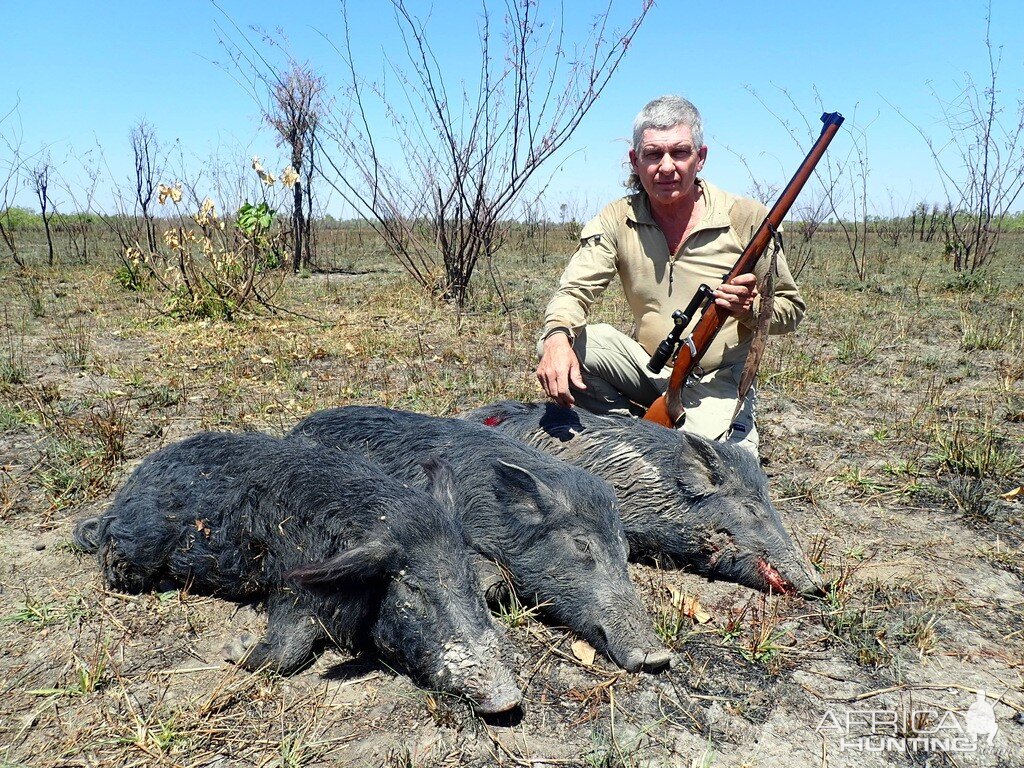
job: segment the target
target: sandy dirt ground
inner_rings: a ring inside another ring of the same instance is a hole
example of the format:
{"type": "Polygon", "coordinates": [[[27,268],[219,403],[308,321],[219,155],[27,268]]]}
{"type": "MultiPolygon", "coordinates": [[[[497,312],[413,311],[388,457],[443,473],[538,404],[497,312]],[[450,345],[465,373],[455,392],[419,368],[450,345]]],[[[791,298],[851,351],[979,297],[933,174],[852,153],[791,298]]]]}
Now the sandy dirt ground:
{"type": "MultiPolygon", "coordinates": [[[[135,295],[115,289],[102,271],[83,270],[70,276],[42,275],[29,287],[5,280],[6,356],[0,431],[0,766],[685,766],[785,767],[1024,766],[1024,562],[1021,551],[1024,436],[1019,327],[1000,348],[978,349],[967,343],[955,309],[938,323],[914,311],[914,290],[888,294],[807,288],[814,311],[797,336],[774,342],[761,379],[762,452],[776,503],[788,527],[834,587],[823,601],[771,596],[682,573],[631,565],[632,575],[659,630],[678,656],[675,668],[661,674],[627,674],[600,657],[588,666],[573,654],[571,633],[516,611],[500,618],[509,625],[525,699],[522,712],[508,718],[480,719],[461,700],[423,690],[378,660],[330,649],[311,668],[291,678],[242,672],[223,660],[220,648],[234,635],[266,626],[259,608],[180,592],[123,596],[105,589],[94,559],[74,549],[69,533],[75,520],[101,511],[136,464],[155,449],[203,429],[261,429],[278,435],[314,409],[352,402],[373,402],[442,414],[506,397],[531,398],[529,314],[515,324],[495,312],[457,319],[406,293],[385,314],[407,318],[404,347],[393,349],[371,306],[375,294],[359,276],[289,279],[278,301],[318,320],[281,312],[230,323],[168,321],[135,295]],[[707,616],[679,609],[681,595],[696,598],[707,616]],[[27,312],[32,289],[42,296],[42,315],[27,312]],[[865,316],[880,321],[874,330],[862,330],[865,316]]],[[[937,292],[935,301],[955,306],[971,300],[937,292]]],[[[1011,313],[1011,291],[989,298],[1011,313]]]]}

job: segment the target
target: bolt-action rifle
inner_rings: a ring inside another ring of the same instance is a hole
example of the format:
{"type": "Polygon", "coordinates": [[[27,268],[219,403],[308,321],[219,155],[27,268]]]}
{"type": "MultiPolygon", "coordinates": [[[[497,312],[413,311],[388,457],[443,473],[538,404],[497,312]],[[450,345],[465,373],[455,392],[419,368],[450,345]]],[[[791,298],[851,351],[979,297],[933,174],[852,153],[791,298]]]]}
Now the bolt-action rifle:
{"type": "MultiPolygon", "coordinates": [[[[681,389],[698,368],[699,362],[709,348],[728,315],[713,302],[713,290],[706,285],[701,285],[685,309],[673,312],[673,327],[666,339],[661,342],[648,364],[648,369],[655,373],[660,372],[673,353],[678,350],[666,392],[651,405],[643,418],[671,428],[681,425],[685,415],[681,400],[681,389]],[[690,335],[683,339],[682,334],[696,313],[701,310],[702,314],[690,335]]],[[[726,284],[739,275],[753,272],[754,267],[772,241],[778,239],[778,229],[844,119],[840,113],[824,113],[821,118],[824,125],[816,142],[759,227],[731,270],[722,280],[726,284]]]]}

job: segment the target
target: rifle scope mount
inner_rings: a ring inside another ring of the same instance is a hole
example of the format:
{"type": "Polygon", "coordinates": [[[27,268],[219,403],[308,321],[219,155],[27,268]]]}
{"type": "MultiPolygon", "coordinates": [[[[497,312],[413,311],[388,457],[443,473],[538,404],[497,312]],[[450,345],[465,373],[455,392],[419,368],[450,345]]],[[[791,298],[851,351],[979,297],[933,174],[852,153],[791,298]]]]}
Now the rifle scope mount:
{"type": "Polygon", "coordinates": [[[669,359],[675,354],[681,342],[681,336],[697,311],[703,308],[713,297],[713,291],[705,284],[701,284],[684,310],[675,310],[672,315],[673,327],[666,338],[661,342],[647,364],[647,369],[652,373],[660,373],[669,359]]]}

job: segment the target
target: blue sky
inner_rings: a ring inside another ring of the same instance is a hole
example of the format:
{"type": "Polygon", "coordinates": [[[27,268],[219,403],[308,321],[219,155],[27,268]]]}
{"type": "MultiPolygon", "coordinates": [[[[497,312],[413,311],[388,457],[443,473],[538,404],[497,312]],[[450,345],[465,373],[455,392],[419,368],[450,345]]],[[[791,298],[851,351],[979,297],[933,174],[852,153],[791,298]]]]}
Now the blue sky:
{"type": "MultiPolygon", "coordinates": [[[[752,189],[751,177],[736,155],[741,154],[761,183],[784,184],[805,152],[751,92],[759,94],[774,112],[790,120],[818,121],[817,93],[826,109],[843,112],[865,131],[872,213],[885,214],[920,200],[943,200],[942,188],[925,143],[912,125],[889,105],[898,105],[909,120],[941,139],[941,115],[934,93],[951,100],[969,73],[980,80],[987,75],[983,1],[766,3],[738,0],[726,4],[660,1],[651,11],[615,77],[570,142],[538,181],[550,180],[546,198],[550,211],[567,202],[587,215],[620,193],[631,120],[646,101],[664,93],[684,94],[702,110],[710,153],[704,175],[719,185],[744,194],[752,189]],[[786,87],[799,109],[797,113],[777,88],[786,87]]],[[[102,205],[130,174],[129,130],[141,117],[152,123],[165,147],[176,141],[185,160],[199,168],[212,155],[244,159],[259,153],[269,168],[283,168],[285,155],[259,120],[258,106],[217,62],[226,59],[216,27],[282,29],[295,56],[318,67],[332,87],[341,86],[338,55],[325,40],[342,41],[340,3],[323,0],[286,3],[222,1],[219,9],[205,0],[82,3],[54,0],[40,3],[5,3],[0,49],[4,76],[0,84],[0,114],[18,108],[0,127],[0,134],[20,137],[23,155],[46,148],[53,162],[72,183],[80,176],[81,159],[103,155],[106,164],[97,197],[102,205]]],[[[455,74],[474,71],[480,6],[407,0],[413,12],[426,18],[441,63],[455,74]]],[[[349,10],[357,65],[368,79],[385,70],[385,55],[402,61],[389,3],[351,0],[349,10]]],[[[991,40],[1003,49],[999,88],[1006,106],[1013,108],[1024,89],[1024,3],[993,0],[991,40]]],[[[596,5],[573,0],[563,3],[571,32],[588,24],[596,5]]],[[[614,0],[613,20],[621,24],[640,7],[639,0],[614,0]]],[[[839,134],[832,151],[838,159],[850,153],[850,135],[839,134]]],[[[542,14],[558,7],[549,0],[540,0],[542,14]]],[[[342,213],[335,199],[327,206],[342,213]]]]}

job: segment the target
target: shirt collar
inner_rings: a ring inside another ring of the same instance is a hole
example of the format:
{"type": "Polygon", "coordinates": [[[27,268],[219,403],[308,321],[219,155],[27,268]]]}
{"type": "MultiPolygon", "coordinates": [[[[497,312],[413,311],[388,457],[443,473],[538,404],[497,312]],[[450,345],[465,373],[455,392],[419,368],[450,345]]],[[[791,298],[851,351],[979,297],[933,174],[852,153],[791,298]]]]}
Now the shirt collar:
{"type": "MultiPolygon", "coordinates": [[[[705,208],[701,220],[696,229],[727,228],[731,225],[729,214],[729,209],[731,201],[727,193],[699,177],[695,180],[701,186],[705,202],[705,208]]],[[[657,226],[650,209],[650,202],[647,193],[642,190],[627,197],[626,219],[634,223],[646,225],[657,226]]]]}

